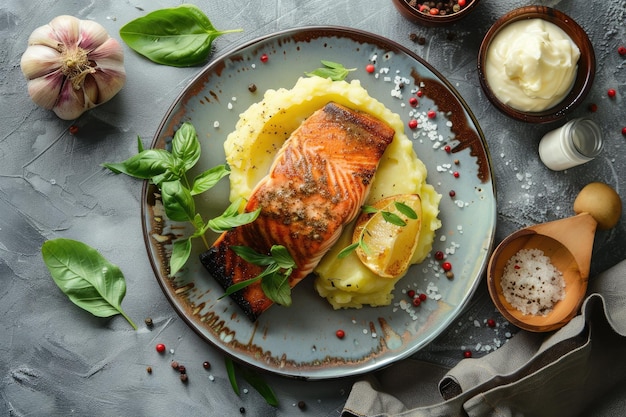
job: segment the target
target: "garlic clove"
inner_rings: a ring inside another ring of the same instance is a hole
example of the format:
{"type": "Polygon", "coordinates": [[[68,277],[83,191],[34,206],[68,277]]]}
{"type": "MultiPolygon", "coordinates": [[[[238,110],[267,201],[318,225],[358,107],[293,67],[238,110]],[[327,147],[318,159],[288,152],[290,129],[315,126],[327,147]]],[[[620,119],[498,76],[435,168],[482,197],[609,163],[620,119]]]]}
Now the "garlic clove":
{"type": "Polygon", "coordinates": [[[110,38],[105,28],[101,25],[95,22],[87,20],[80,21],[80,30],[79,28],[80,38],[78,42],[78,46],[90,52],[96,49],[112,38],[110,38]]]}
{"type": "Polygon", "coordinates": [[[89,53],[89,58],[99,64],[101,60],[106,59],[115,61],[119,61],[120,64],[123,64],[123,50],[120,44],[117,40],[113,38],[109,38],[104,42],[99,45],[89,53]]]}
{"type": "Polygon", "coordinates": [[[21,58],[20,66],[25,77],[29,80],[50,74],[51,73],[59,70],[62,64],[61,60],[62,58],[60,53],[54,49],[40,44],[35,45],[31,45],[24,53],[21,58]]]}
{"type": "Polygon", "coordinates": [[[54,29],[48,25],[44,25],[37,28],[33,31],[29,37],[28,41],[28,45],[42,45],[59,51],[60,43],[56,36],[54,29]]]}
{"type": "Polygon", "coordinates": [[[95,107],[99,104],[101,92],[99,90],[99,85],[97,82],[97,77],[87,77],[83,86],[83,108],[86,110],[95,107]]]}
{"type": "Polygon", "coordinates": [[[57,102],[65,77],[60,71],[56,71],[45,76],[34,78],[28,81],[27,88],[33,102],[42,107],[49,110],[53,108],[57,102]]]}
{"type": "Polygon", "coordinates": [[[77,118],[88,109],[88,107],[85,102],[85,95],[82,89],[78,90],[74,89],[71,82],[65,82],[58,95],[58,99],[55,106],[52,109],[59,118],[66,120],[72,120],[77,118]]]}
{"type": "Polygon", "coordinates": [[[99,93],[97,101],[94,102],[97,104],[101,104],[109,100],[119,92],[125,83],[125,74],[112,69],[100,68],[98,72],[91,77],[97,84],[99,93]]]}
{"type": "Polygon", "coordinates": [[[57,40],[69,49],[78,45],[80,41],[80,19],[67,15],[62,15],[54,18],[49,24],[53,31],[57,40]]]}

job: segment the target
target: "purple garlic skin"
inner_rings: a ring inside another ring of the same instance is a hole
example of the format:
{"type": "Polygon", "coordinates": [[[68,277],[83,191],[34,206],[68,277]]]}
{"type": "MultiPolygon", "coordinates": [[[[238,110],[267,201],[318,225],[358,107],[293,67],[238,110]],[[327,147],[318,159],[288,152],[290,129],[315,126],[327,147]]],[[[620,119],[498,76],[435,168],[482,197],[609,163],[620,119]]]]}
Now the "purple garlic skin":
{"type": "Polygon", "coordinates": [[[106,102],[116,95],[124,85],[126,80],[123,49],[117,40],[109,36],[104,27],[93,21],[79,19],[72,16],[63,15],[55,18],[48,24],[35,29],[28,39],[28,46],[21,59],[21,69],[28,82],[27,86],[30,97],[38,105],[46,109],[53,110],[58,117],[65,120],[74,120],[86,111],[106,102]]]}

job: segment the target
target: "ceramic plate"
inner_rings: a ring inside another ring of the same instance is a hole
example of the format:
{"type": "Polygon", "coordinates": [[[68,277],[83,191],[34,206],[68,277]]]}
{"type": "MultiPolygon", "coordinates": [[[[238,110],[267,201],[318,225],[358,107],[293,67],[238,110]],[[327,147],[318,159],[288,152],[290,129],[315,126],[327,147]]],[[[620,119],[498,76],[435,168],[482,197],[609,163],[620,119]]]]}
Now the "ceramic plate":
{"type": "MultiPolygon", "coordinates": [[[[234,128],[239,116],[250,104],[261,100],[266,89],[291,88],[304,73],[319,67],[321,60],[333,61],[355,69],[347,80],[358,79],[370,94],[402,117],[417,154],[428,168],[428,180],[442,196],[440,207],[441,228],[437,232],[431,256],[413,268],[396,286],[392,305],[336,311],[315,292],[311,276],[293,290],[293,305],[288,308],[273,306],[253,324],[229,298],[218,300],[223,291],[198,261],[198,256],[205,249],[199,239],[185,268],[173,278],[168,277],[167,268],[172,241],[190,232],[185,225],[168,221],[164,216],[153,186],[146,184],[143,191],[142,217],[147,250],[159,283],[179,315],[202,337],[237,360],[263,370],[286,376],[308,379],[334,378],[360,374],[380,368],[418,351],[451,325],[470,299],[484,271],[494,238],[496,218],[496,202],[490,159],[483,135],[470,109],[448,81],[425,61],[397,43],[366,32],[339,27],[311,27],[283,31],[253,41],[213,61],[182,92],[163,119],[152,144],[155,148],[167,148],[174,132],[182,122],[189,121],[195,126],[202,144],[202,156],[196,168],[199,172],[226,162],[222,143],[234,128]],[[413,111],[424,112],[437,109],[436,129],[429,133],[407,126],[413,111]],[[428,294],[429,298],[418,307],[412,306],[406,293],[411,288],[428,294]],[[436,254],[439,250],[452,265],[454,277],[447,277],[436,254]],[[421,91],[417,110],[410,106],[407,99],[421,91]],[[368,74],[366,65],[374,63],[377,71],[368,74]],[[343,340],[335,336],[338,328],[346,332],[343,340]],[[256,86],[256,92],[249,91],[250,83],[256,86]]],[[[209,218],[220,213],[228,204],[228,181],[224,180],[196,200],[197,210],[209,218]]]]}

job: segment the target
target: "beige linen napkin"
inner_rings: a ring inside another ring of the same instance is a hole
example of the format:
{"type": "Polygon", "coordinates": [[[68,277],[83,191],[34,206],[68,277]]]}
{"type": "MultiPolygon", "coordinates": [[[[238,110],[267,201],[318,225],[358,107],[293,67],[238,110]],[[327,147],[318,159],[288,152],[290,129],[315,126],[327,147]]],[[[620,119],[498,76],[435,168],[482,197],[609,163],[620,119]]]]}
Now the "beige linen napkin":
{"type": "Polygon", "coordinates": [[[590,280],[588,294],[579,315],[558,331],[546,334],[521,331],[499,349],[481,358],[463,360],[451,370],[416,360],[405,360],[354,384],[343,410],[342,417],[386,416],[419,417],[491,416],[506,417],[559,417],[599,415],[614,416],[626,415],[626,390],[623,384],[626,380],[626,259],[614,267],[590,280]]]}

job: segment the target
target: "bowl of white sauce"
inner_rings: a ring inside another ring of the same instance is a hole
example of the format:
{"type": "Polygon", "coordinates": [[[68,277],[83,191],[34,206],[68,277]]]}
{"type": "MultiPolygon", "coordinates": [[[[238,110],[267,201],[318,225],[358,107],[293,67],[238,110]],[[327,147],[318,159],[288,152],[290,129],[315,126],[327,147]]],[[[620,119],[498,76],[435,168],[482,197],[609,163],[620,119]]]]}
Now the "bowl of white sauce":
{"type": "Polygon", "coordinates": [[[480,82],[484,92],[493,105],[505,114],[517,120],[536,123],[547,123],[563,118],[581,103],[587,95],[595,77],[595,54],[591,43],[585,31],[571,18],[558,10],[544,6],[526,6],[512,11],[503,16],[494,23],[483,39],[478,56],[478,70],[480,82]]]}

